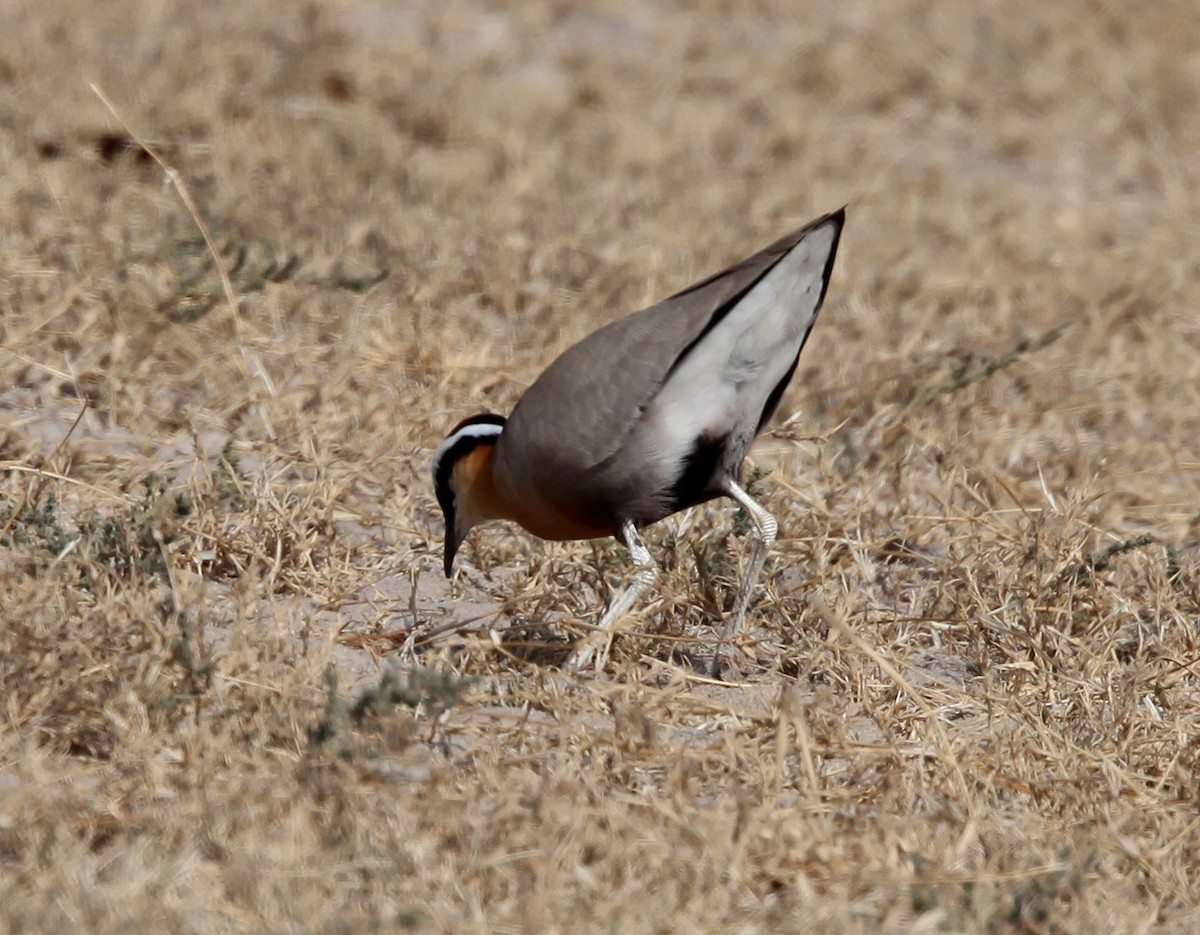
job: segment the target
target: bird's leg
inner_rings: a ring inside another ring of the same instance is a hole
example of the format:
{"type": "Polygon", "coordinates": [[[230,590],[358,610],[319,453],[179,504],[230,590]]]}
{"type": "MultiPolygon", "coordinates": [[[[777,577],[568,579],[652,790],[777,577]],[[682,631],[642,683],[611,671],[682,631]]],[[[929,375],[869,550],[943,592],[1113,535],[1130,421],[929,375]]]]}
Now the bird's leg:
{"type": "Polygon", "coordinates": [[[641,591],[656,579],[657,567],[639,536],[633,521],[626,520],[622,525],[617,538],[629,549],[636,568],[632,580],[618,593],[613,597],[597,626],[597,632],[588,637],[574,652],[568,660],[568,667],[577,670],[584,668],[596,654],[596,668],[602,667],[607,655],[607,647],[597,655],[596,641],[601,640],[607,644],[616,621],[630,609],[641,591]]]}
{"type": "Polygon", "coordinates": [[[719,676],[722,659],[722,651],[726,649],[733,638],[742,628],[754,588],[768,550],[774,542],[778,531],[778,524],[774,517],[735,482],[731,480],[725,484],[725,492],[748,512],[753,522],[751,554],[738,591],[732,616],[726,621],[713,661],[713,674],[719,676]]]}

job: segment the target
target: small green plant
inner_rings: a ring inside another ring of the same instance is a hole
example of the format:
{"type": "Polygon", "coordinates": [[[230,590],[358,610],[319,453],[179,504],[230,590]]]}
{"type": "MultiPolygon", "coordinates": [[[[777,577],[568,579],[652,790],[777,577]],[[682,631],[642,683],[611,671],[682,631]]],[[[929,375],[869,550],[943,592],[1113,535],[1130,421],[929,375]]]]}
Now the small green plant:
{"type": "Polygon", "coordinates": [[[72,541],[72,537],[60,523],[57,498],[51,493],[38,505],[25,505],[18,508],[10,508],[4,513],[2,526],[7,532],[0,540],[0,545],[8,547],[20,546],[31,547],[55,555],[61,554],[72,541]]]}
{"type": "Polygon", "coordinates": [[[200,703],[211,686],[213,676],[216,671],[216,664],[201,640],[194,620],[185,612],[176,610],[170,602],[164,602],[159,609],[165,624],[177,632],[170,645],[171,661],[181,670],[182,682],[181,689],[167,700],[166,705],[180,705],[193,704],[195,720],[200,720],[200,703]]]}
{"type": "Polygon", "coordinates": [[[3,516],[0,527],[7,531],[0,544],[7,547],[22,547],[31,553],[36,567],[41,568],[54,561],[69,561],[78,571],[86,586],[96,585],[98,573],[114,581],[127,582],[139,575],[164,578],[169,573],[165,549],[179,535],[179,520],[191,513],[193,507],[185,494],[168,492],[166,482],[154,475],[146,477],[144,496],[130,506],[127,514],[95,514],[87,517],[73,530],[63,524],[56,497],[49,493],[40,503],[28,504],[3,516]]]}
{"type": "Polygon", "coordinates": [[[1019,358],[1039,351],[1053,344],[1076,322],[1073,318],[1062,322],[1038,336],[1020,338],[1006,351],[990,355],[971,350],[954,350],[914,366],[909,379],[899,384],[885,401],[907,406],[927,405],[939,396],[954,393],[972,384],[980,383],[1016,362],[1019,358]]]}
{"type": "Polygon", "coordinates": [[[355,726],[363,726],[369,719],[381,716],[394,707],[401,706],[416,710],[421,707],[430,717],[436,717],[459,702],[465,690],[472,684],[473,680],[460,677],[453,672],[441,670],[410,669],[406,670],[388,670],[382,676],[378,685],[364,689],[350,710],[350,717],[355,726]]]}
{"type": "Polygon", "coordinates": [[[385,671],[377,684],[362,689],[350,705],[339,696],[336,670],[331,667],[326,672],[326,704],[321,718],[308,734],[314,748],[322,748],[348,726],[363,730],[375,729],[388,713],[398,708],[405,708],[414,711],[420,710],[434,718],[460,702],[463,694],[475,681],[448,671],[415,669],[385,671]]]}
{"type": "Polygon", "coordinates": [[[233,512],[244,512],[248,505],[244,489],[237,472],[239,460],[236,453],[234,440],[231,436],[223,449],[218,463],[213,474],[213,482],[218,495],[227,503],[233,512]]]}
{"type": "MultiPolygon", "coordinates": [[[[300,275],[305,262],[295,253],[279,252],[269,241],[250,242],[226,233],[220,250],[227,275],[238,295],[245,295],[261,291],[269,285],[292,281],[336,290],[363,293],[386,278],[391,270],[383,266],[356,276],[345,273],[341,261],[336,261],[328,272],[300,275]]],[[[159,302],[159,310],[173,323],[186,324],[198,321],[224,300],[220,273],[207,243],[200,233],[178,234],[171,224],[162,253],[166,258],[172,277],[170,293],[159,302]]],[[[222,226],[209,217],[208,224],[216,232],[222,226]]]]}
{"type": "MultiPolygon", "coordinates": [[[[142,499],[131,506],[127,517],[113,516],[91,518],[82,526],[80,537],[80,551],[91,563],[107,572],[112,579],[127,581],[139,574],[155,577],[167,577],[169,571],[165,548],[178,536],[180,519],[190,514],[191,504],[185,494],[169,494],[164,480],[151,474],[145,481],[145,493],[142,499]]],[[[85,573],[92,569],[85,565],[85,573]]]]}
{"type": "Polygon", "coordinates": [[[1080,897],[1086,877],[1092,866],[1092,859],[1072,860],[1064,868],[1013,882],[1011,886],[988,887],[972,880],[950,883],[935,883],[928,878],[937,876],[929,862],[917,854],[909,854],[916,872],[916,880],[910,884],[909,892],[912,908],[919,914],[941,911],[947,924],[938,931],[961,930],[974,915],[986,916],[984,931],[998,935],[1047,935],[1066,931],[1060,921],[1080,897]]]}
{"type": "MultiPolygon", "coordinates": [[[[1073,563],[1062,571],[1058,577],[1058,583],[1064,583],[1074,580],[1080,580],[1089,578],[1096,573],[1107,570],[1115,557],[1140,549],[1157,541],[1156,537],[1149,533],[1143,535],[1112,544],[1103,550],[1088,556],[1081,562],[1073,563]]],[[[1170,567],[1168,562],[1168,572],[1170,567]]]]}

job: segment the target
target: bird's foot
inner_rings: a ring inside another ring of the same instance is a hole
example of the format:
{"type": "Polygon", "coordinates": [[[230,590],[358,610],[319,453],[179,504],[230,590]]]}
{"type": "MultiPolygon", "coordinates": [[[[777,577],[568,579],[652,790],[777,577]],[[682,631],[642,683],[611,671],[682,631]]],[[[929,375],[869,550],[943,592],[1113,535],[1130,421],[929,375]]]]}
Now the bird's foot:
{"type": "Polygon", "coordinates": [[[597,636],[604,636],[604,634],[594,634],[590,638],[586,638],[580,642],[567,659],[565,666],[568,670],[580,672],[590,667],[595,671],[602,669],[607,662],[607,649],[597,647],[595,641],[597,636]]]}
{"type": "Polygon", "coordinates": [[[743,680],[743,665],[745,661],[742,657],[743,653],[735,644],[723,642],[717,646],[710,666],[709,673],[712,678],[728,682],[738,682],[743,680]]]}

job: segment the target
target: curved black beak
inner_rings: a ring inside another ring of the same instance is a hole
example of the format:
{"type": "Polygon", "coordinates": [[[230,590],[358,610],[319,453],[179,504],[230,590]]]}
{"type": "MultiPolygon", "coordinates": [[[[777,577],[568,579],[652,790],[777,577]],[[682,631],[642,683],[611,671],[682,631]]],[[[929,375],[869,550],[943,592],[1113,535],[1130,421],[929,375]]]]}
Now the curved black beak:
{"type": "Polygon", "coordinates": [[[444,571],[447,578],[452,577],[454,558],[462,541],[456,531],[453,517],[447,517],[444,547],[444,571]]]}

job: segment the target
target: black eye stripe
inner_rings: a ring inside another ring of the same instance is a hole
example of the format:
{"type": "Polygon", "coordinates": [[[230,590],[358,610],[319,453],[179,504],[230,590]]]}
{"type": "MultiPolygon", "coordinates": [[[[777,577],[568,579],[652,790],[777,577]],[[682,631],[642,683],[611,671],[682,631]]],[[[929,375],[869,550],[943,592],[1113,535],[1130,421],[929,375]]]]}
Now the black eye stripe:
{"type": "Polygon", "coordinates": [[[444,451],[435,464],[434,486],[437,497],[444,511],[448,511],[448,506],[452,507],[454,500],[454,494],[450,484],[454,466],[461,458],[465,457],[482,444],[495,444],[495,437],[484,437],[468,435],[460,438],[444,451]]]}
{"type": "Polygon", "coordinates": [[[502,417],[490,414],[484,414],[469,418],[458,424],[439,448],[435,455],[433,467],[435,493],[444,513],[448,516],[453,512],[455,497],[451,482],[454,465],[482,444],[494,445],[506,420],[502,417]],[[470,431],[473,426],[496,426],[494,432],[486,429],[470,431]]]}
{"type": "Polygon", "coordinates": [[[435,463],[435,470],[434,483],[439,502],[446,506],[445,500],[453,501],[453,493],[450,487],[450,481],[454,463],[467,451],[462,444],[457,444],[453,447],[445,451],[440,459],[435,463]]]}

